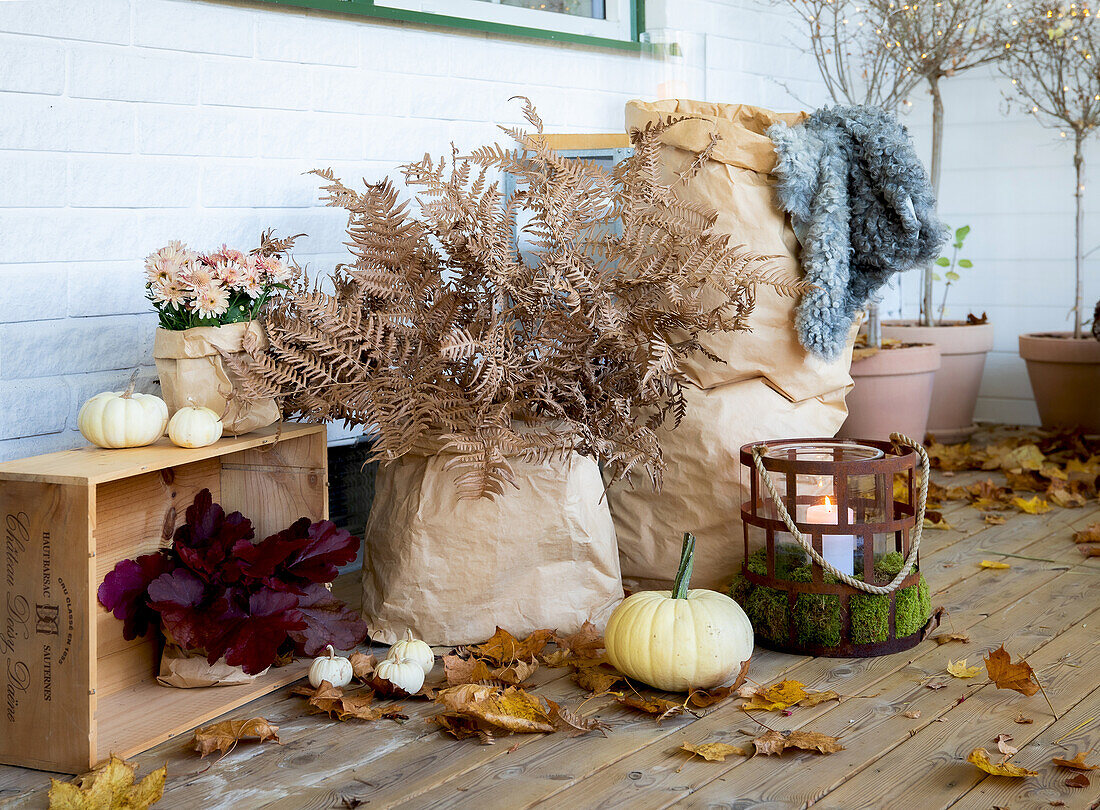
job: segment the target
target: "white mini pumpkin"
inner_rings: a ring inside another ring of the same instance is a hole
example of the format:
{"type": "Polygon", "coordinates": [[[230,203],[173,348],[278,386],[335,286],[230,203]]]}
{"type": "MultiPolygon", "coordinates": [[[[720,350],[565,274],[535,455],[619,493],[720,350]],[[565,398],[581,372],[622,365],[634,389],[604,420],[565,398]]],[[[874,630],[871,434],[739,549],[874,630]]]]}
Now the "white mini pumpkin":
{"type": "Polygon", "coordinates": [[[695,538],[685,533],[681,562],[673,591],[646,591],[635,593],[623,601],[610,616],[605,633],[605,646],[609,662],[631,678],[665,691],[686,691],[716,687],[733,679],[754,651],[754,635],[750,621],[739,605],[726,595],[706,589],[687,590],[693,565],[695,538]]]}
{"type": "Polygon", "coordinates": [[[418,662],[407,659],[394,659],[388,658],[379,663],[375,671],[376,677],[411,695],[416,693],[422,688],[425,676],[423,669],[418,662]]]}
{"type": "Polygon", "coordinates": [[[435,657],[431,647],[425,642],[414,637],[411,630],[407,630],[405,639],[400,640],[391,647],[387,655],[387,659],[400,660],[404,659],[413,661],[419,664],[424,672],[425,676],[429,675],[433,669],[435,657]]]}
{"type": "Polygon", "coordinates": [[[327,645],[327,654],[315,659],[310,666],[308,677],[310,683],[316,690],[324,680],[336,687],[341,688],[349,684],[353,676],[353,668],[348,658],[335,655],[332,645],[327,645]]]}
{"type": "Polygon", "coordinates": [[[144,446],[152,443],[163,435],[168,421],[168,409],[166,403],[158,396],[134,392],[134,376],[124,392],[103,392],[92,397],[81,406],[77,420],[79,430],[86,439],[97,446],[108,449],[144,446]]]}
{"type": "Polygon", "coordinates": [[[196,405],[189,397],[190,404],[179,409],[171,418],[168,424],[168,434],[171,441],[178,446],[186,448],[198,448],[210,445],[222,438],[223,424],[219,416],[214,410],[196,405]]]}

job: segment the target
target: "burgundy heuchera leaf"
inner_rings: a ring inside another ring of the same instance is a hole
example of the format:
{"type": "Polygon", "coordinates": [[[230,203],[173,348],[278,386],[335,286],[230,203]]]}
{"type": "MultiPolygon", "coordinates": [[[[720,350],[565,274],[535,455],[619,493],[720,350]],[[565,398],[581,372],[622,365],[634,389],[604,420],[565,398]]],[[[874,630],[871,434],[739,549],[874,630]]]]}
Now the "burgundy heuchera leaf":
{"type": "Polygon", "coordinates": [[[106,575],[98,590],[98,598],[101,604],[124,622],[123,633],[125,639],[130,640],[145,634],[150,626],[156,624],[158,618],[156,610],[149,606],[146,594],[149,584],[161,575],[175,568],[176,563],[166,550],[141,556],[134,560],[120,560],[113,570],[106,575]]]}
{"type": "Polygon", "coordinates": [[[242,667],[247,674],[257,674],[273,664],[280,646],[286,639],[289,632],[304,629],[306,625],[301,613],[297,610],[298,598],[295,594],[266,589],[247,597],[247,607],[242,609],[240,594],[231,593],[222,603],[224,609],[218,620],[225,630],[218,643],[208,646],[208,662],[213,663],[224,655],[227,664],[242,667]]]}
{"type": "Polygon", "coordinates": [[[303,630],[291,631],[290,635],[302,653],[309,656],[318,656],[330,643],[335,649],[346,650],[354,648],[366,637],[368,628],[359,613],[348,608],[346,604],[334,597],[323,584],[315,583],[305,587],[303,595],[299,596],[298,609],[307,625],[303,630]]]}
{"type": "Polygon", "coordinates": [[[312,523],[308,528],[308,542],[290,561],[286,567],[289,573],[315,583],[329,582],[336,578],[339,566],[348,564],[356,558],[360,542],[359,538],[351,535],[348,531],[338,528],[329,520],[312,523]]]}

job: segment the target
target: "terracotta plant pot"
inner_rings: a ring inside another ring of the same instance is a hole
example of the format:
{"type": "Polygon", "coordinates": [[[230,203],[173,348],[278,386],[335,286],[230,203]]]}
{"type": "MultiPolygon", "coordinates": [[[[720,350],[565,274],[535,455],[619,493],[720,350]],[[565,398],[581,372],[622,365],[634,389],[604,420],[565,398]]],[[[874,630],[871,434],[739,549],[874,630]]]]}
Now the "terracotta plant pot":
{"type": "Polygon", "coordinates": [[[950,444],[965,441],[977,430],[973,420],[987,354],[993,348],[994,328],[992,324],[973,325],[957,322],[931,327],[921,326],[913,322],[893,322],[883,324],[883,337],[910,343],[932,344],[940,348],[941,368],[936,372],[928,421],[928,432],[940,442],[950,444]]]}
{"type": "Polygon", "coordinates": [[[1089,433],[1100,433],[1100,341],[1090,337],[1074,339],[1070,333],[1040,333],[1019,335],[1019,353],[1026,362],[1029,377],[1043,426],[1048,428],[1081,426],[1089,433]]]}
{"type": "Polygon", "coordinates": [[[849,414],[837,436],[856,439],[888,439],[891,433],[899,432],[919,441],[925,436],[935,374],[941,364],[939,350],[935,345],[904,345],[899,347],[884,349],[871,356],[852,362],[851,375],[856,385],[846,398],[849,414]]]}

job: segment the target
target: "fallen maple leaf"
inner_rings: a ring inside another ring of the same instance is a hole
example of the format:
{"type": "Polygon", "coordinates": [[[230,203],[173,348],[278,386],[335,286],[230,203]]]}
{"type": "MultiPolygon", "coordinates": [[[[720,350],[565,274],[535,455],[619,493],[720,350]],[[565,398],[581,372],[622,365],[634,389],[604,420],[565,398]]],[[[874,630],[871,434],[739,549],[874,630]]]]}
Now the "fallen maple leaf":
{"type": "Polygon", "coordinates": [[[769,711],[786,709],[802,700],[807,694],[802,683],[791,680],[785,680],[754,694],[750,702],[742,705],[742,709],[746,711],[764,710],[769,711]]]}
{"type": "Polygon", "coordinates": [[[1100,522],[1091,524],[1084,529],[1075,532],[1073,538],[1075,543],[1100,543],[1100,522]]]}
{"type": "Polygon", "coordinates": [[[48,796],[50,810],[144,810],[160,801],[163,795],[166,776],[166,766],[150,772],[141,782],[135,784],[136,766],[112,754],[108,762],[96,769],[79,777],[75,782],[63,782],[52,778],[48,796]]]}
{"type": "Polygon", "coordinates": [[[981,666],[976,666],[968,667],[966,658],[953,662],[949,661],[945,670],[954,677],[963,679],[975,677],[981,670],[981,666]]]}
{"type": "Polygon", "coordinates": [[[1050,511],[1051,505],[1037,495],[1029,499],[1025,499],[1019,496],[1013,498],[1012,503],[1016,508],[1025,513],[1035,515],[1043,514],[1050,511]]]}
{"type": "Polygon", "coordinates": [[[616,671],[608,665],[587,666],[578,667],[571,677],[576,684],[586,690],[598,694],[609,692],[615,685],[624,680],[624,676],[616,671]]]}
{"type": "Polygon", "coordinates": [[[530,678],[537,671],[539,664],[533,660],[531,661],[516,661],[508,665],[492,670],[492,677],[504,683],[518,686],[530,678]]]}
{"type": "Polygon", "coordinates": [[[278,728],[261,717],[240,720],[226,720],[196,729],[194,733],[194,749],[203,757],[215,751],[229,753],[241,740],[254,740],[258,742],[272,741],[279,744],[278,728]]]}
{"type": "Polygon", "coordinates": [[[353,695],[345,695],[342,688],[333,686],[329,681],[322,681],[319,687],[311,693],[305,687],[299,687],[291,692],[307,696],[310,707],[333,718],[343,721],[350,719],[358,719],[366,721],[373,721],[381,719],[408,719],[401,705],[391,705],[383,707],[373,707],[374,692],[369,691],[353,695]]]}
{"type": "Polygon", "coordinates": [[[938,690],[946,687],[947,683],[943,681],[931,681],[925,685],[926,687],[933,690],[938,690]]]}
{"type": "Polygon", "coordinates": [[[685,711],[685,705],[661,698],[640,696],[642,695],[623,695],[615,698],[619,703],[630,708],[641,711],[654,717],[655,721],[658,725],[666,718],[681,714],[685,711]]]}
{"type": "Polygon", "coordinates": [[[926,511],[923,527],[927,529],[942,530],[950,530],[953,528],[944,518],[941,512],[933,510],[926,511]]]}
{"type": "Polygon", "coordinates": [[[1006,761],[998,763],[992,762],[985,748],[975,748],[968,756],[967,761],[975,765],[981,770],[992,775],[1012,777],[1024,777],[1037,776],[1038,773],[1006,761]]]}
{"type": "Polygon", "coordinates": [[[692,757],[698,756],[709,762],[724,762],[727,756],[734,754],[741,756],[748,755],[742,748],[723,743],[714,742],[695,745],[684,742],[679,750],[689,753],[692,757]]]}
{"type": "Polygon", "coordinates": [[[1052,758],[1052,763],[1060,767],[1088,771],[1100,769],[1100,765],[1091,765],[1084,762],[1087,752],[1080,752],[1071,760],[1060,758],[1052,758]]]}
{"type": "Polygon", "coordinates": [[[449,711],[467,715],[479,721],[507,732],[526,733],[553,732],[555,728],[546,709],[537,697],[515,687],[504,689],[485,685],[466,684],[440,690],[435,699],[449,711]]]}
{"type": "Polygon", "coordinates": [[[531,661],[544,649],[555,632],[549,629],[535,631],[521,641],[504,629],[497,627],[494,636],[482,644],[472,645],[467,648],[474,656],[488,660],[499,666],[506,665],[518,660],[531,661]]]}
{"type": "Polygon", "coordinates": [[[991,514],[984,514],[983,519],[984,523],[991,525],[1003,525],[1007,522],[1005,517],[991,514]]]}
{"type": "Polygon", "coordinates": [[[1003,754],[1007,757],[1010,757],[1018,752],[1018,748],[1012,746],[1007,744],[1014,739],[1011,735],[1004,734],[1000,734],[994,739],[999,752],[1003,754]]]}
{"type": "Polygon", "coordinates": [[[444,655],[442,659],[447,686],[454,686],[472,683],[493,683],[494,677],[489,665],[479,659],[471,657],[465,659],[458,655],[453,653],[444,655]]]}
{"type": "Polygon", "coordinates": [[[1095,494],[1095,490],[1088,482],[1079,479],[1071,481],[1056,479],[1051,481],[1051,483],[1045,493],[1048,498],[1057,505],[1063,508],[1079,508],[1085,506],[1095,494]]]}
{"type": "Polygon", "coordinates": [[[370,680],[374,673],[377,663],[376,657],[372,654],[357,653],[352,654],[349,658],[349,662],[351,663],[354,677],[363,682],[370,680]]]}
{"type": "Polygon", "coordinates": [[[597,718],[593,717],[584,717],[572,710],[564,708],[554,701],[547,699],[549,707],[549,716],[556,729],[563,732],[572,737],[584,735],[591,731],[599,731],[606,737],[610,726],[597,718]]]}
{"type": "Polygon", "coordinates": [[[428,718],[440,726],[441,730],[459,739],[464,739],[474,735],[481,738],[483,744],[493,744],[495,740],[490,732],[483,730],[476,719],[467,715],[455,712],[444,712],[428,718]]]}
{"type": "Polygon", "coordinates": [[[1094,546],[1080,546],[1081,550],[1083,554],[1086,558],[1100,556],[1100,547],[1094,546]]]}
{"type": "Polygon", "coordinates": [[[1091,783],[1089,779],[1084,773],[1079,773],[1065,780],[1065,785],[1076,788],[1082,788],[1089,787],[1091,783]]]}
{"type": "Polygon", "coordinates": [[[1018,712],[1014,718],[1014,722],[1018,724],[1031,724],[1034,722],[1033,719],[1024,715],[1020,712],[1018,712]]]}
{"type": "Polygon", "coordinates": [[[751,658],[742,663],[738,674],[735,680],[731,685],[724,687],[719,687],[708,690],[694,690],[689,694],[688,702],[699,708],[706,708],[723,701],[734,694],[739,694],[746,681],[751,658]]]}
{"type": "Polygon", "coordinates": [[[904,716],[911,719],[919,719],[921,716],[921,710],[912,710],[904,713],[904,716]]]}
{"type": "Polygon", "coordinates": [[[1044,492],[1048,485],[1047,480],[1036,471],[1017,472],[1009,471],[1005,472],[1008,487],[1014,490],[1023,491],[1044,492]]]}
{"type": "Polygon", "coordinates": [[[559,650],[574,658],[599,658],[599,651],[604,649],[604,640],[593,623],[586,620],[578,631],[570,635],[560,636],[555,632],[552,637],[559,650]]]}
{"type": "Polygon", "coordinates": [[[794,748],[809,751],[814,751],[824,754],[833,753],[844,749],[837,738],[816,732],[795,731],[785,732],[770,730],[763,735],[752,740],[757,752],[765,755],[780,754],[789,748],[794,748]]]}
{"type": "Polygon", "coordinates": [[[1008,569],[1011,567],[1009,563],[991,561],[987,560],[982,560],[979,566],[983,569],[998,569],[996,570],[1008,569]]]}
{"type": "Polygon", "coordinates": [[[989,656],[984,659],[989,679],[994,682],[997,688],[1010,689],[1030,697],[1040,690],[1040,686],[1034,677],[1034,672],[1028,663],[1023,660],[1013,663],[1009,654],[1002,645],[996,650],[991,652],[989,656]]]}
{"type": "Polygon", "coordinates": [[[799,707],[811,707],[830,700],[840,700],[840,695],[836,692],[832,690],[818,692],[808,692],[806,696],[797,702],[799,707]]]}
{"type": "Polygon", "coordinates": [[[953,642],[966,643],[970,643],[969,635],[964,633],[944,633],[932,637],[933,642],[934,641],[939,645],[953,642]]]}

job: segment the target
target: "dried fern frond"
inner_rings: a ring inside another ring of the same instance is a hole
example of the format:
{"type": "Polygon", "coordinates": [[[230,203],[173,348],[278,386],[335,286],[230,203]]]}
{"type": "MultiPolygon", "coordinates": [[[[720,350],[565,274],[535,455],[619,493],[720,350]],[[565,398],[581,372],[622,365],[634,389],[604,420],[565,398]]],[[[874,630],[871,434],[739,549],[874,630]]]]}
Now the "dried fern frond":
{"type": "MultiPolygon", "coordinates": [[[[516,486],[516,463],[541,463],[578,453],[599,459],[614,481],[642,468],[659,484],[664,464],[655,430],[683,419],[686,408],[680,362],[693,353],[709,354],[700,340],[705,334],[747,329],[758,285],[769,285],[785,295],[803,291],[803,282],[782,275],[769,257],[752,252],[716,230],[717,212],[681,199],[662,180],[659,135],[682,118],[667,118],[630,133],[634,153],[610,172],[590,161],[566,159],[549,148],[534,105],[520,96],[530,131],[504,127],[516,146],[492,145],[435,159],[428,155],[402,167],[406,187],[415,195],[416,213],[389,180],[349,189],[329,169],[318,169],[325,204],[346,210],[350,261],[335,268],[327,291],[303,278],[274,308],[267,321],[270,345],[264,352],[254,346],[231,368],[245,378],[244,396],[277,396],[287,416],[340,420],[369,428],[376,438],[374,456],[387,461],[430,448],[444,452],[462,497],[496,497],[516,486]],[[497,176],[504,171],[516,177],[515,194],[505,200],[497,176]],[[532,252],[521,256],[516,239],[517,221],[532,252]]],[[[717,135],[675,182],[688,184],[709,161],[717,135]]]]}

